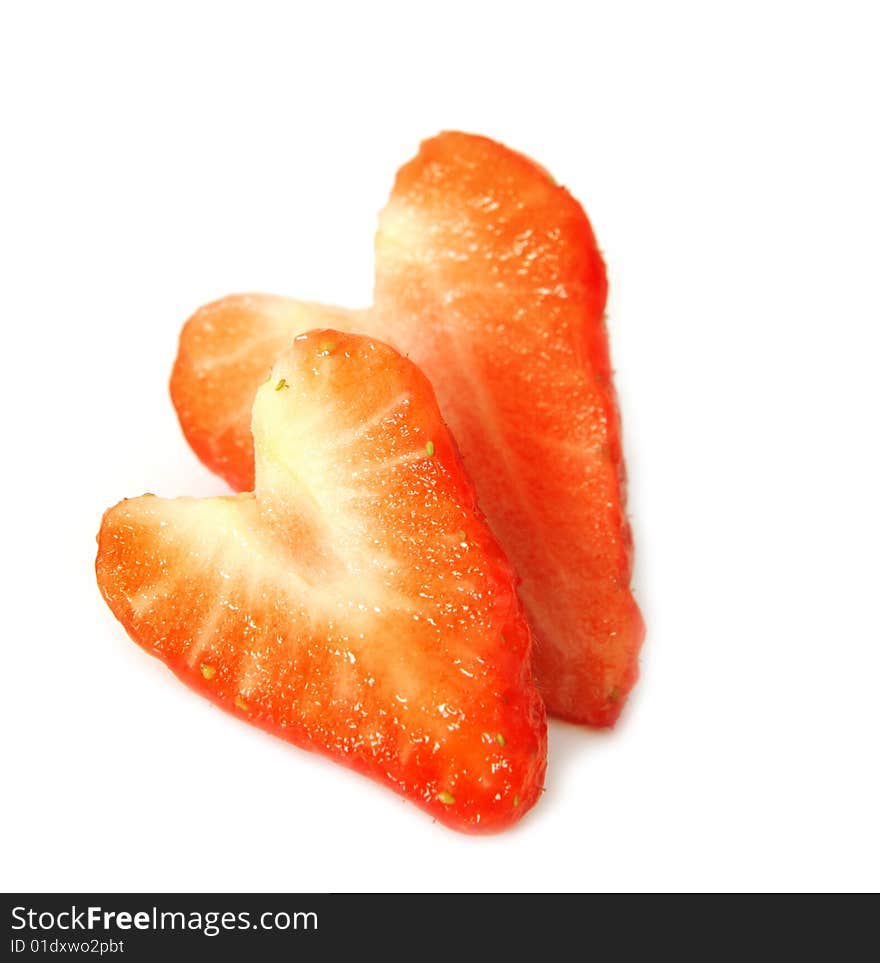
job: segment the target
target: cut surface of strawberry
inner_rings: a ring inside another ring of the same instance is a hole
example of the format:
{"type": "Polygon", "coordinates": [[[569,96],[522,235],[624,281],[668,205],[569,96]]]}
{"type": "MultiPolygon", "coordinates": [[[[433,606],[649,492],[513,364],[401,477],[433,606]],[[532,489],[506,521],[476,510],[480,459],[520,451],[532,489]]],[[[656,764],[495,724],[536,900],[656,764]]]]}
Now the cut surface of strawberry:
{"type": "Polygon", "coordinates": [[[321,752],[393,787],[447,825],[463,831],[499,831],[519,819],[539,797],[546,761],[545,713],[529,669],[530,632],[515,591],[515,575],[477,507],[475,496],[426,378],[414,364],[380,341],[326,329],[302,335],[279,357],[253,403],[256,492],[208,499],[142,497],[123,501],[105,514],[98,538],[97,579],[104,598],[134,640],[169,666],[183,681],[225,709],[297,745],[321,752]]]}
{"type": "MultiPolygon", "coordinates": [[[[521,577],[521,593],[534,634],[534,670],[549,711],[572,721],[605,726],[614,723],[636,678],[644,625],[630,590],[632,544],[625,503],[625,475],[619,420],[603,314],[607,290],[605,270],[589,221],[577,201],[533,161],[487,138],[452,132],[425,141],[417,157],[401,168],[377,233],[375,305],[370,311],[337,312],[335,326],[381,337],[417,362],[432,382],[488,520],[521,577]]],[[[245,419],[251,395],[271,364],[273,344],[321,321],[313,305],[255,294],[244,311],[238,297],[211,305],[210,325],[200,312],[185,325],[171,389],[185,433],[197,454],[235,486],[247,481],[254,468],[245,419]],[[201,396],[194,390],[217,361],[230,370],[229,390],[201,396]],[[189,391],[196,399],[185,407],[179,399],[189,391]]]]}
{"type": "Polygon", "coordinates": [[[236,491],[252,491],[254,486],[254,449],[251,431],[251,413],[256,387],[265,380],[275,361],[297,333],[325,327],[351,331],[370,326],[358,323],[361,312],[267,295],[233,295],[200,308],[183,330],[170,385],[171,396],[186,438],[206,466],[226,479],[236,491]]]}

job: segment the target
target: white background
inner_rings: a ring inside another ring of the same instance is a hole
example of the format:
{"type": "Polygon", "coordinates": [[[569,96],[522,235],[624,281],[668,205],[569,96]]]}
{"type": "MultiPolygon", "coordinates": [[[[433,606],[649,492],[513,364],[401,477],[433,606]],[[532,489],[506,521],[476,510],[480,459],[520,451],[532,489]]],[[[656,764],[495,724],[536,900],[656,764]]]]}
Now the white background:
{"type": "Polygon", "coordinates": [[[2,120],[0,246],[3,390],[2,886],[14,890],[877,889],[878,872],[878,372],[880,337],[877,6],[869,3],[604,4],[556,3],[261,4],[4,3],[0,29],[2,120]],[[379,786],[240,724],[192,694],[128,640],[101,600],[93,578],[94,538],[103,508],[139,492],[210,495],[225,490],[188,452],[166,391],[180,323],[202,302],[233,291],[264,290],[360,306],[371,298],[373,228],[397,167],[443,127],[486,133],[536,157],[585,203],[610,266],[612,346],[622,401],[638,559],[636,586],[649,625],[641,683],[616,731],[600,734],[554,723],[546,797],[515,831],[487,839],[455,835],[379,786]]]}

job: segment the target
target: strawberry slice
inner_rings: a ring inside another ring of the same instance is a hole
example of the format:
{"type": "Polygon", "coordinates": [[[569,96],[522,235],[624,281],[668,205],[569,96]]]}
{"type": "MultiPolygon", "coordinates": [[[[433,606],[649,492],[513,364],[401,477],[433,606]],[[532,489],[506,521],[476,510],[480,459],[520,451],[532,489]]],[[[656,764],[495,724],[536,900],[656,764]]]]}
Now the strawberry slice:
{"type": "MultiPolygon", "coordinates": [[[[535,638],[534,669],[550,712],[573,721],[606,726],[614,723],[634,682],[644,625],[629,588],[632,544],[625,506],[625,475],[619,421],[603,315],[607,291],[605,269],[590,225],[580,205],[536,163],[490,140],[460,133],[446,133],[424,143],[418,156],[399,172],[393,193],[381,219],[376,245],[377,275],[374,309],[340,314],[336,326],[372,332],[412,357],[430,377],[489,521],[522,578],[521,593],[535,638]]],[[[199,313],[185,326],[172,383],[182,425],[197,454],[236,486],[249,479],[252,466],[245,415],[252,392],[271,364],[272,338],[283,340],[316,323],[316,307],[265,297],[252,298],[245,313],[234,298],[216,303],[210,326],[199,313]],[[199,371],[227,358],[233,368],[246,358],[226,392],[198,397],[185,409],[177,399],[198,382],[199,371]],[[226,443],[233,434],[241,444],[226,443]]]]}
{"type": "Polygon", "coordinates": [[[529,674],[530,633],[515,591],[515,575],[479,511],[449,431],[441,419],[430,383],[415,365],[381,342],[324,329],[300,336],[278,360],[252,405],[257,472],[255,493],[207,499],[141,497],[125,501],[106,512],[98,538],[97,579],[104,597],[133,640],[166,663],[183,681],[225,709],[300,746],[319,751],[389,785],[453,828],[468,831],[497,831],[517,821],[539,797],[546,763],[546,726],[543,706],[529,674]]]}

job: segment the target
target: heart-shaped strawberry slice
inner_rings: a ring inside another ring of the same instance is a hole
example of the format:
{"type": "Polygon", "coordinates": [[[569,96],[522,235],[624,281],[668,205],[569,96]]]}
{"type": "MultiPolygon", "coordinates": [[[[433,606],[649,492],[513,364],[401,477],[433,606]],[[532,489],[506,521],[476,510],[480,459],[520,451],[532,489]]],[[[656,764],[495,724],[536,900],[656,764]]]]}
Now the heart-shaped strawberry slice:
{"type": "Polygon", "coordinates": [[[105,514],[98,540],[97,581],[111,609],[138,645],[165,661],[183,681],[231,712],[302,747],[321,752],[391,786],[449,826],[466,831],[498,831],[520,818],[540,793],[547,758],[544,707],[529,675],[530,633],[515,592],[515,575],[480,512],[428,380],[415,365],[381,342],[326,329],[302,335],[279,358],[252,405],[257,478],[254,493],[206,499],[142,497],[123,501],[105,514]]]}
{"type": "Polygon", "coordinates": [[[607,290],[605,269],[589,222],[578,202],[533,161],[487,138],[447,132],[424,143],[417,157],[401,168],[377,233],[375,305],[368,311],[348,311],[263,295],[237,295],[203,307],[184,326],[170,388],[184,433],[201,459],[239,489],[250,487],[254,470],[248,418],[253,391],[269,370],[280,347],[300,331],[325,324],[375,334],[413,358],[430,378],[491,526],[522,578],[521,593],[535,638],[534,670],[550,712],[575,721],[605,726],[614,723],[635,681],[644,625],[629,588],[632,545],[625,504],[625,473],[619,419],[603,315],[607,290]]]}

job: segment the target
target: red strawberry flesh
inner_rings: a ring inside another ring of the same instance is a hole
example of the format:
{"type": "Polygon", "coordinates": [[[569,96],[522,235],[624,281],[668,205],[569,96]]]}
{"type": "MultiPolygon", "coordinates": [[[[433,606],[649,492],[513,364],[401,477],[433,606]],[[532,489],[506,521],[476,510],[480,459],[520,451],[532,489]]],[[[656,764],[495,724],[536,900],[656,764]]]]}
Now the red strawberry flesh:
{"type": "Polygon", "coordinates": [[[530,633],[515,592],[515,575],[482,517],[429,383],[414,365],[381,342],[328,329],[303,335],[279,358],[253,404],[256,457],[256,493],[202,500],[143,497],[124,501],[106,513],[99,536],[97,575],[103,596],[133,639],[190,685],[229,711],[300,746],[322,752],[394,788],[452,828],[467,831],[499,831],[517,820],[538,799],[546,761],[544,708],[529,676],[530,633]]]}
{"type": "MultiPolygon", "coordinates": [[[[626,487],[620,424],[603,315],[607,290],[605,270],[589,221],[577,201],[533,161],[486,138],[448,132],[424,143],[417,157],[402,168],[381,220],[376,245],[377,276],[374,308],[367,312],[337,312],[335,326],[374,333],[412,358],[429,376],[490,523],[522,579],[521,593],[534,634],[534,670],[548,709],[560,717],[597,726],[614,724],[636,679],[644,625],[630,590],[632,543],[626,512],[626,487]]],[[[251,296],[245,309],[238,298],[214,303],[207,320],[200,311],[185,325],[171,389],[183,428],[199,457],[238,487],[248,482],[254,469],[245,416],[254,389],[273,363],[274,344],[320,322],[318,307],[266,296],[251,296]],[[199,396],[198,389],[215,363],[230,383],[229,390],[199,396]]]]}

